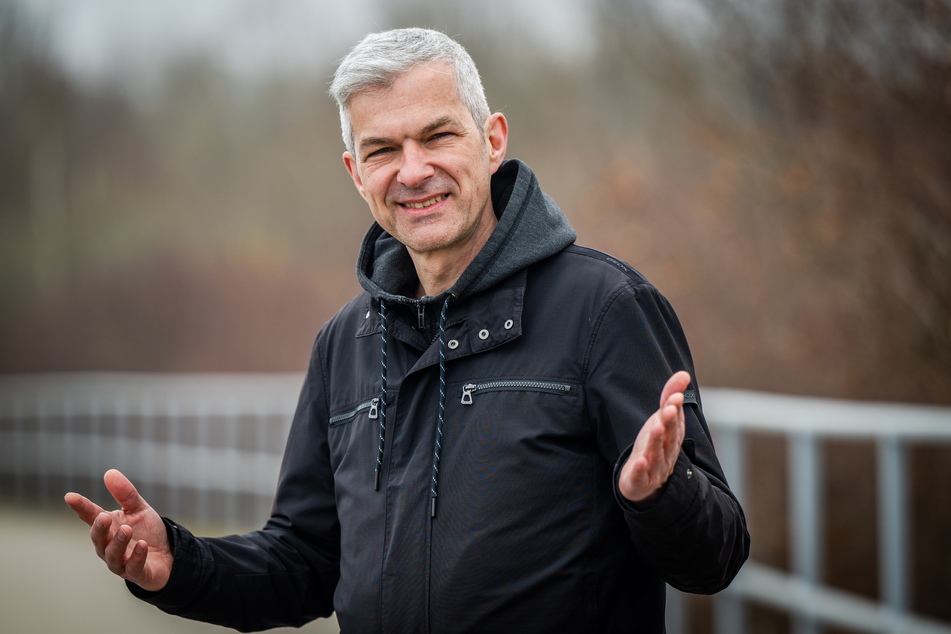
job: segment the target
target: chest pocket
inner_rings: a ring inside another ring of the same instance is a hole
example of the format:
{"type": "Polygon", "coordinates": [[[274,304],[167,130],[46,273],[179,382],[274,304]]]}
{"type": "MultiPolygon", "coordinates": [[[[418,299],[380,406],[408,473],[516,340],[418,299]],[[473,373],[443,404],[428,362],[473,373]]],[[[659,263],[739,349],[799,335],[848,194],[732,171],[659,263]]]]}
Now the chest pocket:
{"type": "Polygon", "coordinates": [[[493,380],[481,382],[469,382],[461,388],[461,395],[460,402],[464,405],[472,405],[477,394],[498,391],[514,391],[537,392],[555,394],[570,395],[573,389],[571,384],[537,380],[493,380]]]}
{"type": "Polygon", "coordinates": [[[372,482],[368,484],[361,484],[363,478],[372,473],[372,467],[376,460],[378,425],[380,417],[380,397],[366,399],[357,404],[331,414],[328,423],[328,438],[331,464],[337,480],[336,486],[342,490],[348,487],[373,486],[372,482]]]}
{"type": "Polygon", "coordinates": [[[495,445],[495,450],[518,453],[523,446],[565,447],[574,445],[590,434],[591,430],[581,409],[583,403],[579,386],[557,378],[529,377],[493,377],[476,379],[458,384],[451,393],[455,396],[451,405],[447,404],[447,414],[454,412],[458,416],[462,427],[468,430],[468,438],[483,450],[487,444],[495,445]]]}
{"type": "Polygon", "coordinates": [[[329,425],[331,428],[346,425],[361,417],[361,415],[365,413],[368,419],[377,419],[379,416],[379,403],[380,399],[377,397],[366,401],[351,409],[331,416],[329,420],[329,425]]]}

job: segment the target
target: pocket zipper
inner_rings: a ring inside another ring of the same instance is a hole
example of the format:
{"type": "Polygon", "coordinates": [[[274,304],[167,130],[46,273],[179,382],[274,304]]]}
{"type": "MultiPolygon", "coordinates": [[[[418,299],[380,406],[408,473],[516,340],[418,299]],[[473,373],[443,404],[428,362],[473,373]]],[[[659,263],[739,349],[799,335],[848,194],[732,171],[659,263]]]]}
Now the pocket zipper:
{"type": "Polygon", "coordinates": [[[520,390],[546,392],[557,394],[565,394],[570,393],[572,389],[570,385],[551,382],[523,380],[501,380],[482,383],[470,383],[462,387],[462,394],[461,403],[470,406],[473,402],[473,394],[480,392],[508,390],[520,390]]]}
{"type": "Polygon", "coordinates": [[[364,410],[369,410],[368,419],[374,419],[378,418],[379,410],[379,396],[363,403],[359,405],[351,411],[331,417],[328,424],[332,427],[351,420],[364,410]]]}

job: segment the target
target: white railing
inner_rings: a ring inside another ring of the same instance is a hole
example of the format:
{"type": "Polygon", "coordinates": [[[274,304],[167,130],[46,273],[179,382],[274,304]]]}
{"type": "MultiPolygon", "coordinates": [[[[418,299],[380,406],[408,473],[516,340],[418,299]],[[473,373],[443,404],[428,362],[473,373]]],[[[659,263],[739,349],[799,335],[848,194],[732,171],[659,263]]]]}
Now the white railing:
{"type": "MultiPolygon", "coordinates": [[[[796,634],[819,632],[826,625],[882,634],[951,634],[951,625],[910,615],[908,446],[918,443],[951,443],[951,408],[839,401],[707,388],[704,392],[704,407],[720,457],[736,495],[743,501],[747,479],[745,442],[750,433],[785,436],[789,450],[791,572],[785,572],[750,560],[730,588],[714,600],[715,631],[719,634],[745,633],[744,605],[751,601],[790,613],[796,634]],[[822,584],[822,445],[832,438],[874,441],[878,458],[878,522],[880,603],[853,595],[822,584]]],[[[0,376],[0,493],[20,499],[51,500],[72,488],[106,497],[100,474],[115,466],[129,475],[151,502],[165,513],[230,530],[259,525],[268,514],[285,439],[302,380],[301,375],[167,375],[81,374],[0,376]]],[[[670,634],[683,634],[691,630],[682,595],[671,591],[668,627],[670,634]]]]}
{"type": "Polygon", "coordinates": [[[750,561],[716,605],[716,632],[723,634],[741,634],[746,631],[741,606],[743,601],[755,601],[790,613],[796,634],[814,634],[824,625],[843,627],[859,632],[890,634],[951,634],[951,624],[935,622],[910,614],[909,549],[910,520],[907,455],[910,445],[924,443],[951,444],[951,408],[918,405],[874,403],[787,396],[723,389],[704,391],[704,407],[723,467],[733,490],[743,502],[747,481],[756,474],[746,472],[744,442],[749,433],[777,434],[786,438],[789,455],[788,464],[791,572],[787,573],[750,561]],[[877,450],[877,517],[868,520],[877,523],[879,539],[878,558],[881,602],[875,602],[823,585],[821,563],[823,554],[822,521],[822,444],[829,439],[848,439],[874,442],[877,450]]]}
{"type": "Polygon", "coordinates": [[[167,515],[193,519],[202,524],[214,523],[223,530],[259,526],[268,515],[286,438],[302,382],[300,374],[234,375],[178,375],[84,373],[70,374],[0,376],[0,481],[3,493],[19,499],[46,500],[59,498],[67,490],[90,492],[104,503],[110,498],[100,480],[105,469],[118,468],[132,479],[145,497],[167,515]]]}

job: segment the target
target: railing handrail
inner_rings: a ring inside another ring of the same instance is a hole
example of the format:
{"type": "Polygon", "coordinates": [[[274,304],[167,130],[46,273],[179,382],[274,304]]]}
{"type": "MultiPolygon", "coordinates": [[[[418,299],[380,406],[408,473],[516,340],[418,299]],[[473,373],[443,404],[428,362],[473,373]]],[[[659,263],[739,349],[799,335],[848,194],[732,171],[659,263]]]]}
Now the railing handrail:
{"type": "Polygon", "coordinates": [[[123,416],[147,406],[154,415],[171,411],[177,416],[229,416],[258,415],[264,407],[272,415],[293,414],[304,377],[301,373],[183,373],[92,372],[23,374],[0,375],[0,417],[36,415],[41,407],[43,415],[98,416],[123,416]]]}
{"type": "MultiPolygon", "coordinates": [[[[71,415],[124,415],[132,404],[151,403],[160,408],[168,408],[168,403],[175,403],[175,415],[255,415],[265,404],[271,414],[293,413],[303,378],[303,373],[181,373],[78,372],[64,373],[0,375],[0,416],[11,416],[13,403],[19,403],[20,415],[34,414],[37,407],[42,407],[46,415],[67,413],[71,415]],[[51,385],[57,385],[58,392],[50,394],[51,385]]],[[[864,401],[779,394],[729,388],[707,387],[702,392],[705,413],[715,427],[777,433],[807,433],[825,437],[897,437],[912,441],[951,441],[951,406],[864,401]]]]}
{"type": "Polygon", "coordinates": [[[720,428],[741,428],[748,431],[783,433],[806,433],[824,437],[842,437],[865,438],[897,437],[912,441],[951,441],[951,407],[944,406],[887,402],[876,402],[777,394],[726,388],[707,388],[702,393],[705,415],[720,428]]]}

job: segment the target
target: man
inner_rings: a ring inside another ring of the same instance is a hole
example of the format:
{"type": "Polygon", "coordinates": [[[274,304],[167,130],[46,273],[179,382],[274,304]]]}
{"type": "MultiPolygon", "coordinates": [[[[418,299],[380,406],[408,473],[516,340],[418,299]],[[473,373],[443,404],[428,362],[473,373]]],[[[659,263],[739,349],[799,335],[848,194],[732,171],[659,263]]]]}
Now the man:
{"type": "Polygon", "coordinates": [[[347,170],[376,221],[363,241],[357,273],[364,291],[324,326],[317,338],[286,449],[272,516],[263,530],[240,536],[201,539],[155,513],[121,474],[110,470],[104,480],[122,509],[108,513],[76,493],[65,500],[89,524],[97,553],[136,595],[171,613],[247,630],[302,623],[335,612],[343,632],[663,631],[665,582],[689,592],[715,592],[727,586],[749,554],[743,511],[727,487],[703,419],[686,342],[671,306],[638,272],[609,256],[574,245],[575,233],[524,163],[505,160],[508,128],[503,114],[490,114],[475,65],[459,44],[437,32],[411,28],[368,36],[340,63],[331,90],[340,107],[347,170]]]}

